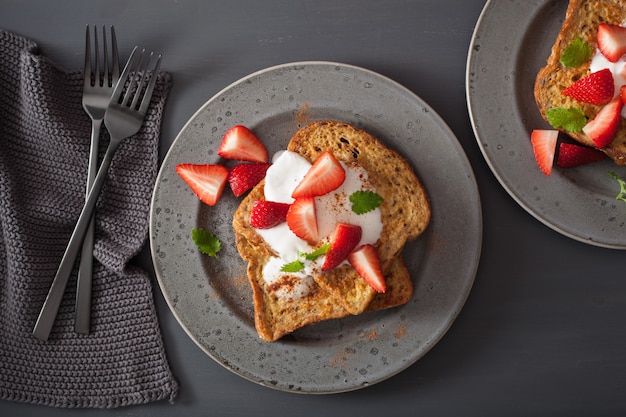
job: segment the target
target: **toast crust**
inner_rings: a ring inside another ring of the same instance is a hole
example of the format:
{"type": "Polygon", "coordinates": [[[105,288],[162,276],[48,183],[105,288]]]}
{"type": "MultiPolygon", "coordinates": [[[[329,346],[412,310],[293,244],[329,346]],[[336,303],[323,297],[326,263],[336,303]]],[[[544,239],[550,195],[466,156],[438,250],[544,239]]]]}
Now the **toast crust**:
{"type": "Polygon", "coordinates": [[[256,330],[263,340],[273,341],[305,325],[325,320],[398,306],[407,302],[413,294],[412,281],[403,259],[401,251],[407,241],[415,239],[427,228],[431,215],[427,193],[409,165],[400,155],[386,147],[375,137],[346,123],[326,120],[311,123],[297,132],[289,143],[287,149],[301,155],[313,163],[324,150],[329,150],[339,161],[356,162],[368,171],[370,180],[383,199],[380,209],[383,226],[380,239],[376,243],[387,288],[385,294],[377,294],[358,274],[350,265],[344,264],[332,270],[314,275],[309,284],[309,291],[306,296],[292,298],[278,296],[263,279],[263,268],[275,254],[263,239],[248,222],[253,201],[264,199],[265,180],[256,185],[242,201],[235,213],[233,220],[237,249],[244,260],[248,261],[247,275],[253,291],[256,330]]]}
{"type": "MultiPolygon", "coordinates": [[[[590,61],[574,68],[565,67],[560,62],[561,54],[575,38],[580,37],[595,51],[597,47],[597,29],[600,23],[623,25],[626,20],[626,8],[621,0],[570,0],[562,26],[553,45],[545,66],[538,72],[534,86],[534,94],[537,105],[543,118],[547,121],[546,113],[550,108],[578,106],[591,121],[603,107],[580,102],[561,94],[563,90],[579,79],[589,74],[590,61]]],[[[607,154],[617,165],[626,165],[626,123],[623,118],[615,138],[610,144],[600,150],[607,154]]],[[[597,148],[593,142],[586,134],[566,131],[559,129],[574,140],[589,147],[597,148]]]]}

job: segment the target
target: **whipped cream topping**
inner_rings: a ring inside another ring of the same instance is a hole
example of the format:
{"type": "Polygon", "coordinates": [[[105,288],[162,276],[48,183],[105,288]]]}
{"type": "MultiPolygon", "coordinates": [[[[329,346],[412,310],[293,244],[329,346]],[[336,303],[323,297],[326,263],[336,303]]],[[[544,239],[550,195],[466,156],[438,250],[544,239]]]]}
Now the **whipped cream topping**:
{"type": "MultiPolygon", "coordinates": [[[[341,222],[360,226],[362,230],[362,237],[357,247],[366,243],[373,244],[379,239],[383,226],[379,207],[365,214],[358,215],[352,211],[349,196],[356,191],[363,190],[376,191],[369,180],[367,171],[358,164],[340,162],[346,172],[346,179],[339,188],[323,196],[316,197],[315,201],[318,229],[321,239],[319,246],[313,246],[296,236],[285,222],[271,229],[256,229],[257,233],[264,239],[277,255],[264,266],[263,275],[266,286],[278,296],[288,298],[295,298],[307,295],[312,287],[312,274],[319,270],[324,260],[323,256],[314,261],[306,261],[304,270],[294,273],[286,273],[281,271],[282,266],[298,259],[299,253],[310,253],[323,244],[328,243],[337,223],[341,222]]],[[[266,174],[264,192],[266,200],[291,204],[294,200],[290,195],[311,167],[311,163],[297,153],[289,151],[281,151],[272,157],[272,164],[266,174]]]]}

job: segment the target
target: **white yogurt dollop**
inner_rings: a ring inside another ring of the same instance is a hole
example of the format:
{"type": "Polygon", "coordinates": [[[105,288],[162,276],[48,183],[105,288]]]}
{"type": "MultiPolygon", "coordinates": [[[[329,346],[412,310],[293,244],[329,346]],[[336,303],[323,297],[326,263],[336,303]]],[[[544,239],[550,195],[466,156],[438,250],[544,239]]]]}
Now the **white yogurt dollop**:
{"type": "Polygon", "coordinates": [[[266,200],[290,204],[295,200],[291,196],[293,191],[308,171],[311,165],[304,157],[294,152],[284,150],[275,154],[272,159],[272,164],[266,173],[264,193],[266,200]]]}
{"type": "MultiPolygon", "coordinates": [[[[352,211],[349,197],[353,192],[361,190],[375,191],[366,171],[356,163],[342,163],[346,173],[346,180],[337,190],[315,199],[318,228],[321,239],[320,245],[329,241],[337,222],[358,225],[362,228],[362,237],[359,245],[368,243],[373,245],[379,238],[382,231],[381,213],[379,208],[364,214],[358,215],[352,211]]],[[[296,273],[286,273],[281,271],[282,266],[298,259],[299,253],[308,253],[318,249],[296,236],[285,222],[271,229],[256,229],[257,233],[264,239],[277,255],[266,264],[263,271],[264,280],[268,288],[280,296],[290,298],[306,296],[312,287],[311,274],[323,264],[323,257],[318,258],[315,262],[306,261],[304,269],[296,273]],[[301,282],[294,282],[295,277],[301,282]]],[[[290,196],[311,166],[307,160],[295,152],[281,151],[273,157],[272,164],[266,174],[264,192],[266,200],[291,204],[295,200],[290,196]]]]}
{"type": "Polygon", "coordinates": [[[359,165],[355,163],[349,164],[341,163],[346,172],[346,178],[343,184],[337,189],[330,193],[315,199],[315,203],[318,222],[318,230],[322,239],[329,239],[337,223],[343,223],[361,226],[362,232],[362,236],[358,246],[368,243],[373,245],[378,239],[382,231],[382,226],[380,210],[378,208],[372,211],[359,215],[353,212],[351,208],[352,203],[349,200],[350,195],[355,192],[361,190],[375,191],[374,187],[369,181],[367,172],[359,165]]]}
{"type": "MultiPolygon", "coordinates": [[[[620,93],[621,86],[626,85],[626,55],[621,57],[618,61],[614,62],[609,61],[598,49],[592,59],[590,66],[590,74],[605,69],[609,69],[613,76],[615,88],[614,97],[617,97],[620,93]]],[[[626,107],[622,108],[621,116],[626,119],[626,107]]]]}

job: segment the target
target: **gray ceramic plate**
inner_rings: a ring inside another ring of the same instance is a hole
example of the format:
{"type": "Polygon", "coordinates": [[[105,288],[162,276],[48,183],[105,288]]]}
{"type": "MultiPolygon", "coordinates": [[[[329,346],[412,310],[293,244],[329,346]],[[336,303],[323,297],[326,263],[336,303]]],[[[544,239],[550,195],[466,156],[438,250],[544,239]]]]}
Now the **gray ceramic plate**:
{"type": "Polygon", "coordinates": [[[290,392],[327,393],[353,390],[382,381],[413,364],[439,341],[460,311],[472,286],[479,259],[482,235],[481,205],[473,173],[462,149],[451,131],[429,106],[411,92],[389,79],[364,69],[337,63],[304,62],[277,66],[250,75],[228,87],[209,100],[188,122],[175,140],[162,165],[153,197],[150,224],[150,242],[158,282],[173,313],[190,337],[212,358],[240,376],[265,386],[290,392]],[[409,303],[399,308],[311,325],[274,343],[261,342],[254,329],[251,293],[245,275],[245,267],[235,248],[231,219],[239,202],[228,189],[215,208],[202,204],[174,172],[178,163],[213,163],[218,161],[216,150],[225,131],[235,124],[246,124],[264,141],[271,154],[286,147],[289,139],[305,121],[326,118],[346,121],[364,128],[404,155],[413,166],[429,193],[433,211],[432,222],[425,234],[405,247],[407,263],[415,283],[415,295],[409,303]],[[189,236],[193,227],[204,227],[222,238],[223,246],[218,259],[200,255],[189,236]]]}
{"type": "Polygon", "coordinates": [[[533,0],[497,1],[491,0],[484,8],[472,39],[467,66],[467,89],[468,105],[474,130],[481,150],[491,169],[502,185],[519,204],[540,221],[564,235],[589,244],[618,249],[626,249],[626,204],[615,199],[619,191],[619,184],[609,176],[608,171],[613,171],[626,179],[626,171],[609,161],[568,169],[554,168],[551,177],[545,176],[537,167],[530,142],[530,132],[536,128],[551,128],[541,117],[534,101],[533,90],[535,75],[545,63],[564,18],[568,0],[533,0]]]}

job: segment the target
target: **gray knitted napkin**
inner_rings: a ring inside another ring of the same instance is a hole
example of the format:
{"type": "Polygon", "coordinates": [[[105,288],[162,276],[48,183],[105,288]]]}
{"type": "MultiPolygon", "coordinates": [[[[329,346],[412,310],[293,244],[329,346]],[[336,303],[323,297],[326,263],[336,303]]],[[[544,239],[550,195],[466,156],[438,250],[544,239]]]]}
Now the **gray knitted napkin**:
{"type": "MultiPolygon", "coordinates": [[[[37,45],[25,38],[0,30],[0,398],[17,401],[60,407],[89,407],[108,408],[175,398],[179,387],[169,368],[154,305],[151,280],[145,272],[129,264],[144,244],[147,236],[150,197],[156,175],[161,117],[171,82],[168,73],[160,73],[153,98],[143,127],[137,135],[124,141],[115,155],[97,209],[91,332],[88,336],[73,331],[77,265],[71,278],[49,340],[41,342],[30,335],[83,204],[89,148],[91,123],[81,106],[82,70],[68,71],[59,68],[39,53],[37,45]]],[[[102,138],[103,148],[109,140],[105,133],[102,138]]]]}

